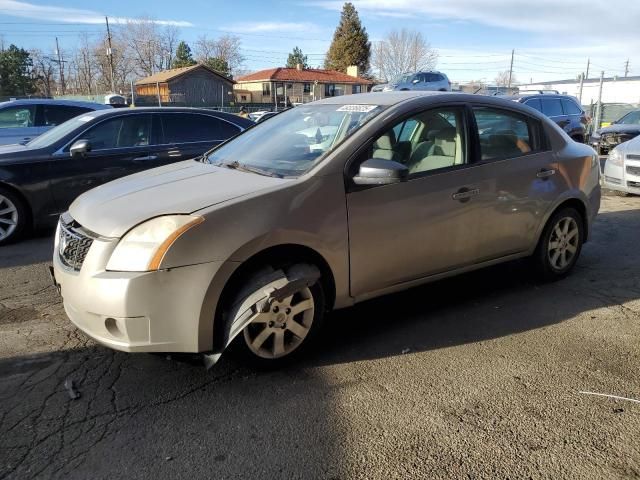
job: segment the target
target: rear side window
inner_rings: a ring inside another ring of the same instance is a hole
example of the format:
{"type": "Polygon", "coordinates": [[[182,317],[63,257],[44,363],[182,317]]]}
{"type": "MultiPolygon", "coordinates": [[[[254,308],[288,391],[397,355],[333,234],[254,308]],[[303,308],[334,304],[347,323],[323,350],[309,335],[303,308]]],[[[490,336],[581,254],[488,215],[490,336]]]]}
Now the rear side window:
{"type": "Polygon", "coordinates": [[[565,114],[570,115],[577,115],[582,113],[582,109],[572,100],[568,99],[563,99],[561,100],[563,109],[565,114]]]}
{"type": "Polygon", "coordinates": [[[29,105],[25,106],[17,106],[5,108],[0,110],[0,128],[16,128],[33,127],[35,118],[36,109],[36,105],[29,105]]]}
{"type": "Polygon", "coordinates": [[[562,107],[561,100],[556,98],[545,98],[541,99],[542,107],[542,113],[550,117],[555,116],[563,116],[563,111],[562,107]]]}
{"type": "Polygon", "coordinates": [[[176,113],[174,114],[163,114],[162,119],[164,131],[165,143],[181,143],[226,140],[240,131],[238,127],[218,118],[206,115],[176,113]]]}
{"type": "Polygon", "coordinates": [[[443,78],[441,75],[433,73],[425,73],[423,74],[422,75],[422,81],[427,82],[437,82],[442,80],[443,78]]]}
{"type": "Polygon", "coordinates": [[[91,109],[83,107],[60,105],[42,105],[42,126],[56,126],[70,119],[82,114],[92,111],[91,109]]]}
{"type": "Polygon", "coordinates": [[[513,112],[496,108],[476,107],[474,111],[480,144],[481,160],[488,160],[510,158],[525,155],[538,149],[537,132],[540,126],[537,122],[529,117],[513,112]]]}
{"type": "Polygon", "coordinates": [[[536,110],[540,112],[542,112],[542,105],[540,99],[536,98],[535,99],[531,99],[524,102],[524,104],[535,109],[536,110]]]}
{"type": "Polygon", "coordinates": [[[89,141],[93,151],[115,148],[124,148],[131,147],[146,146],[150,144],[151,126],[151,115],[131,115],[109,119],[97,125],[80,137],[89,141]]]}

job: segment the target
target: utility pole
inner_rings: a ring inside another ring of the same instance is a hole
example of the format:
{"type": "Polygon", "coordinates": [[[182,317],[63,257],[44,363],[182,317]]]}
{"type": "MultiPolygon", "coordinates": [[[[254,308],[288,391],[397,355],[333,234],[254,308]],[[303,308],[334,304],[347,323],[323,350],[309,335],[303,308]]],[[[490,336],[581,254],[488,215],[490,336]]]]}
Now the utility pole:
{"type": "Polygon", "coordinates": [[[596,113],[594,125],[594,131],[600,128],[601,123],[602,111],[602,94],[604,78],[604,71],[601,71],[599,87],[598,102],[596,108],[596,113]]]}
{"type": "Polygon", "coordinates": [[[624,77],[627,77],[629,72],[629,59],[627,59],[627,61],[625,63],[625,72],[624,77]]]}
{"type": "Polygon", "coordinates": [[[512,49],[511,59],[509,73],[508,85],[508,89],[512,88],[511,87],[512,79],[513,68],[514,56],[515,51],[516,50],[512,49]]]}
{"type": "Polygon", "coordinates": [[[107,54],[109,61],[110,70],[111,90],[112,93],[116,93],[115,90],[114,72],[113,61],[113,56],[111,36],[108,19],[108,16],[105,16],[108,43],[107,54]]]}
{"type": "Polygon", "coordinates": [[[64,95],[65,91],[64,68],[63,64],[62,55],[59,48],[58,37],[55,37],[56,41],[56,43],[57,63],[59,64],[59,70],[61,89],[61,94],[64,95]]]}
{"type": "Polygon", "coordinates": [[[590,60],[590,58],[588,58],[587,63],[585,78],[586,79],[588,80],[589,76],[590,60]]]}
{"type": "Polygon", "coordinates": [[[584,79],[584,73],[582,73],[580,74],[579,93],[578,97],[580,104],[582,104],[583,87],[584,79]]]}

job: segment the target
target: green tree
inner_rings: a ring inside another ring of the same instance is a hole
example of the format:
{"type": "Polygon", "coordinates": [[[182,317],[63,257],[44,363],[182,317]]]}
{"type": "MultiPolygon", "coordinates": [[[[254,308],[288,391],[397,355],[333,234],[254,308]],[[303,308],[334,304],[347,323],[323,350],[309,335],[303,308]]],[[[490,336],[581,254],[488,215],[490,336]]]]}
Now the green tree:
{"type": "Polygon", "coordinates": [[[172,63],[172,68],[178,68],[191,66],[197,64],[193,57],[189,46],[186,42],[182,41],[178,45],[176,51],[175,57],[172,63]]]}
{"type": "Polygon", "coordinates": [[[302,50],[297,46],[293,48],[293,52],[288,55],[286,66],[288,68],[296,68],[299,63],[304,69],[309,68],[307,56],[303,54],[302,50]]]}
{"type": "Polygon", "coordinates": [[[32,61],[29,52],[12,44],[8,49],[0,51],[0,96],[25,95],[35,92],[35,79],[31,76],[32,66],[32,61]]]}
{"type": "Polygon", "coordinates": [[[230,69],[229,65],[227,61],[219,57],[215,57],[211,58],[207,58],[204,62],[204,64],[219,73],[225,76],[229,77],[231,76],[230,69]]]}
{"type": "Polygon", "coordinates": [[[359,71],[363,74],[367,74],[370,68],[371,46],[366,29],[362,25],[357,12],[352,3],[348,2],[344,4],[339,24],[335,31],[332,42],[325,59],[325,68],[339,71],[346,72],[348,66],[355,65],[359,67],[359,71]]]}

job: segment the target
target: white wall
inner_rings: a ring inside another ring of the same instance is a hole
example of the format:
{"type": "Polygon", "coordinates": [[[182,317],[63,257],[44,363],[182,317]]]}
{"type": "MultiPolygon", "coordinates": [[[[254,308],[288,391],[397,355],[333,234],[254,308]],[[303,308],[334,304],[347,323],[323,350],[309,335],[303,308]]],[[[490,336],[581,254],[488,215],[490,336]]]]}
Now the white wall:
{"type": "MultiPolygon", "coordinates": [[[[620,78],[616,80],[605,81],[603,85],[602,99],[603,103],[621,103],[640,104],[640,80],[624,80],[624,78],[620,78]]],[[[539,90],[556,90],[561,93],[571,95],[578,97],[579,93],[579,82],[569,84],[565,83],[557,84],[537,84],[519,85],[520,90],[530,89],[539,90]]],[[[598,101],[599,82],[590,82],[583,85],[582,104],[587,105],[598,101]]]]}

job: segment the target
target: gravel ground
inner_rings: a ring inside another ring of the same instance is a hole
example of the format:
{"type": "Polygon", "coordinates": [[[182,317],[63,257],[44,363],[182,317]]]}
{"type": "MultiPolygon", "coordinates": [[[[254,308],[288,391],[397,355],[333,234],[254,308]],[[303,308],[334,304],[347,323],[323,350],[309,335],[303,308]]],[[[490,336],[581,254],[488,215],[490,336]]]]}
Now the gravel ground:
{"type": "Polygon", "coordinates": [[[555,284],[536,284],[523,261],[506,264],[376,300],[332,314],[320,350],[297,366],[271,373],[253,373],[224,359],[207,373],[195,357],[116,353],[95,344],[69,324],[46,269],[52,246],[51,233],[0,250],[0,479],[56,478],[75,479],[235,478],[368,479],[413,478],[640,478],[640,403],[580,393],[585,391],[640,399],[640,198],[606,196],[592,236],[572,276],[555,284]],[[82,396],[72,401],[64,383],[71,378],[82,396]]]}

